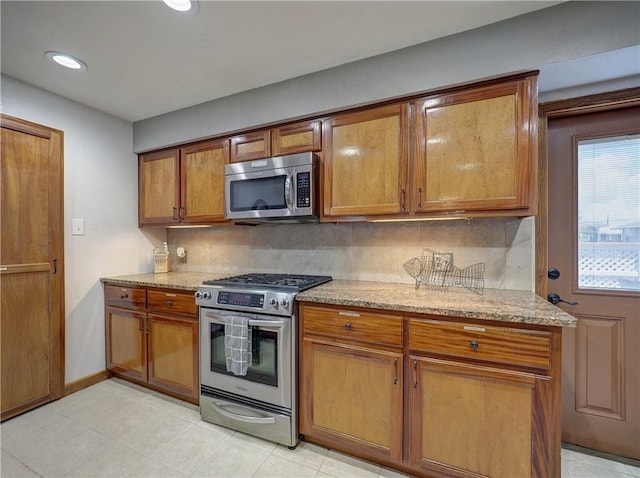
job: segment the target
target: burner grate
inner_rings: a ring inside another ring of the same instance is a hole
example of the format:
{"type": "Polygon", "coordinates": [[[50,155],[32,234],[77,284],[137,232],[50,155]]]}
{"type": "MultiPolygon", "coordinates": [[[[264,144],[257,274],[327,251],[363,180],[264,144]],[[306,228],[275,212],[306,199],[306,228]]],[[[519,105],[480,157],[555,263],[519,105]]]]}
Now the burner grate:
{"type": "Polygon", "coordinates": [[[218,279],[203,281],[207,285],[216,285],[230,287],[276,289],[281,290],[302,291],[332,280],[332,276],[306,275],[282,274],[258,273],[251,273],[218,279]]]}

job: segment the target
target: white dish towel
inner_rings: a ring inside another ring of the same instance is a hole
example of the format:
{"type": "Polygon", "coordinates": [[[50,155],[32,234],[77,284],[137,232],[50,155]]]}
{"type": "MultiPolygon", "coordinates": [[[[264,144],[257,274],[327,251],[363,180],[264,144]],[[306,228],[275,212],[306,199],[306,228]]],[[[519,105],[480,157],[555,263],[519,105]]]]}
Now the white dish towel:
{"type": "Polygon", "coordinates": [[[247,374],[247,371],[252,359],[251,352],[251,330],[249,326],[249,318],[237,316],[225,316],[225,347],[226,369],[236,375],[243,376],[247,374]]]}

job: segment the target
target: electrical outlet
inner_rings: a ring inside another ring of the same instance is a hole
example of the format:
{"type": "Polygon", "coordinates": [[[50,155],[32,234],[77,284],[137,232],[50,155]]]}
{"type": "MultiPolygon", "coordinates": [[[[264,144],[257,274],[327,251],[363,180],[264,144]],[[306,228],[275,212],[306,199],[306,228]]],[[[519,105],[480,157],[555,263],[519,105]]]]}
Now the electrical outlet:
{"type": "Polygon", "coordinates": [[[73,218],[75,219],[72,219],[72,235],[84,235],[84,219],[77,218],[73,218]]]}

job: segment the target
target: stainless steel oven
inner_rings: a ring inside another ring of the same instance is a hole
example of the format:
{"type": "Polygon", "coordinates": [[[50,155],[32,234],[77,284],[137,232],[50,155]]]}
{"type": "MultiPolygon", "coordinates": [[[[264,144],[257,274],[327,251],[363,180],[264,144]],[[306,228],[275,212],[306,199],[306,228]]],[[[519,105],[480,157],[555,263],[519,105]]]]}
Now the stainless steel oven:
{"type": "Polygon", "coordinates": [[[205,282],[196,293],[196,301],[200,309],[200,377],[201,385],[200,410],[202,419],[292,447],[298,443],[298,429],[296,403],[297,326],[295,296],[299,291],[330,280],[329,276],[309,276],[274,274],[249,274],[205,282]],[[242,321],[248,332],[245,352],[249,358],[246,369],[241,373],[229,368],[228,355],[229,325],[237,320],[242,321]]]}

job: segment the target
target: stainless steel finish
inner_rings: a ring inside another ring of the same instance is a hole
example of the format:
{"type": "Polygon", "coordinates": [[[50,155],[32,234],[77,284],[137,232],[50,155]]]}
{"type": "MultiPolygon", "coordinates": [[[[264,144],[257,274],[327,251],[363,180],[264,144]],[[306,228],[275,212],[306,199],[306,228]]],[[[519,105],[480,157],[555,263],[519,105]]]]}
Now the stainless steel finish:
{"type": "Polygon", "coordinates": [[[275,387],[250,381],[241,376],[229,375],[211,372],[210,368],[211,358],[211,348],[206,346],[201,348],[200,359],[200,366],[201,384],[240,395],[247,398],[289,408],[293,403],[292,386],[295,382],[295,377],[292,372],[294,344],[295,336],[295,321],[288,317],[279,320],[275,317],[229,311],[208,309],[202,308],[200,314],[200,336],[205,342],[210,335],[210,323],[224,324],[224,316],[241,316],[249,318],[251,326],[278,333],[277,367],[277,373],[280,380],[279,386],[275,387]]]}
{"type": "Polygon", "coordinates": [[[202,285],[199,290],[195,293],[196,304],[201,307],[216,308],[222,308],[230,310],[247,311],[272,315],[291,316],[293,312],[292,306],[296,292],[259,289],[252,289],[234,288],[210,285],[202,285]],[[264,299],[262,307],[253,307],[249,308],[241,305],[239,306],[231,304],[222,304],[217,301],[221,291],[224,293],[251,294],[262,294],[264,299]]]}
{"type": "Polygon", "coordinates": [[[229,219],[252,223],[280,221],[293,222],[315,222],[319,220],[318,211],[319,205],[317,200],[318,196],[316,189],[318,185],[319,159],[314,153],[299,153],[291,155],[268,158],[260,160],[232,163],[225,165],[225,217],[229,219]],[[264,209],[257,208],[249,210],[232,210],[232,201],[231,186],[233,182],[246,181],[279,176],[287,177],[284,182],[282,194],[285,201],[285,207],[264,209]],[[300,173],[309,173],[310,203],[308,207],[299,205],[296,179],[300,173]]]}
{"type": "Polygon", "coordinates": [[[237,430],[247,434],[255,436],[289,446],[294,446],[298,443],[297,422],[294,417],[287,414],[280,414],[270,411],[258,410],[254,407],[237,402],[211,397],[205,394],[200,396],[200,405],[201,415],[204,420],[237,430]]]}

